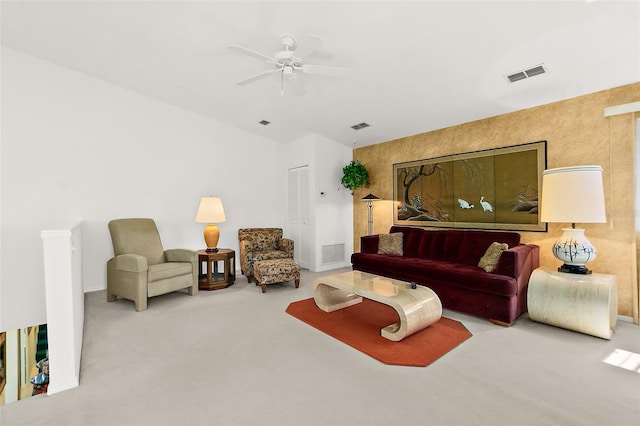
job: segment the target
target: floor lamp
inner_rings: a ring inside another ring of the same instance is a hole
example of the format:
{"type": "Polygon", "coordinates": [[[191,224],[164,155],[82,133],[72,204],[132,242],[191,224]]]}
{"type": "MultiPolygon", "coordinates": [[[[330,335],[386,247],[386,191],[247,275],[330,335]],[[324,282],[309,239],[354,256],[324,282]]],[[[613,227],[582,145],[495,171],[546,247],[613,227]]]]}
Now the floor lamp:
{"type": "Polygon", "coordinates": [[[373,232],[373,201],[377,201],[381,199],[371,193],[361,199],[361,201],[365,201],[367,202],[368,214],[368,235],[371,235],[373,232]]]}
{"type": "Polygon", "coordinates": [[[571,223],[571,228],[563,228],[563,234],[554,244],[552,249],[555,257],[565,263],[557,269],[561,272],[580,274],[590,274],[590,270],[586,268],[585,263],[595,259],[597,254],[596,248],[591,243],[584,234],[584,229],[575,227],[575,223],[606,223],[606,217],[601,166],[593,165],[566,167],[544,170],[542,179],[541,222],[571,223]]]}

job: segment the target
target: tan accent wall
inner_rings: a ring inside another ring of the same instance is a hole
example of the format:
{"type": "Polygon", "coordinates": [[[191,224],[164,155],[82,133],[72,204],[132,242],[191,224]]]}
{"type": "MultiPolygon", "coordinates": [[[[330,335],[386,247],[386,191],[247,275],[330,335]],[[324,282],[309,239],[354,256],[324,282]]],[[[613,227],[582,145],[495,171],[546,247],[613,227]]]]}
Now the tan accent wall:
{"type": "MultiPolygon", "coordinates": [[[[371,192],[384,200],[374,203],[374,233],[387,233],[392,223],[393,195],[392,168],[395,163],[547,140],[547,168],[591,164],[602,165],[608,224],[579,224],[586,229],[586,235],[598,249],[598,258],[587,265],[596,272],[617,275],[619,302],[619,314],[637,318],[637,292],[638,282],[636,266],[634,172],[635,134],[635,114],[604,117],[604,108],[640,101],[640,82],[629,85],[498,116],[407,137],[354,150],[354,157],[366,166],[370,174],[370,185],[354,190],[354,251],[360,250],[360,236],[367,234],[367,216],[366,203],[357,201],[371,192]]],[[[561,264],[551,253],[551,246],[566,224],[549,224],[548,232],[521,232],[523,241],[541,246],[541,263],[543,267],[555,268],[561,264]]]]}

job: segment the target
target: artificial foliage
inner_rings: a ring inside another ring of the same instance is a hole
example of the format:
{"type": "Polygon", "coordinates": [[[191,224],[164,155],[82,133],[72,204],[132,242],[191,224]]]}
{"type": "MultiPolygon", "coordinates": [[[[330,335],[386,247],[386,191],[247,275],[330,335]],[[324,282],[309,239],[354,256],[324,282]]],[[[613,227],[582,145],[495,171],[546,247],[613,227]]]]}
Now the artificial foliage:
{"type": "Polygon", "coordinates": [[[343,176],[341,182],[344,187],[352,191],[364,185],[368,182],[369,178],[369,174],[366,168],[359,160],[353,160],[343,168],[343,176]]]}

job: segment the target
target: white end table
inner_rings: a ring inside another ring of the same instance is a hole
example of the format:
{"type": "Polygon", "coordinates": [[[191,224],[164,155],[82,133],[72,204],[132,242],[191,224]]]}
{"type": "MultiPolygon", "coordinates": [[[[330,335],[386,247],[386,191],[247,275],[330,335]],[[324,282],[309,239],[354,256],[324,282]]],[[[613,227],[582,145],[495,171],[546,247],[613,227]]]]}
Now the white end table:
{"type": "Polygon", "coordinates": [[[529,317],[535,321],[607,339],[611,338],[612,333],[615,329],[617,317],[617,289],[616,276],[596,273],[585,275],[565,273],[542,268],[538,268],[532,272],[528,288],[528,309],[529,317]]]}

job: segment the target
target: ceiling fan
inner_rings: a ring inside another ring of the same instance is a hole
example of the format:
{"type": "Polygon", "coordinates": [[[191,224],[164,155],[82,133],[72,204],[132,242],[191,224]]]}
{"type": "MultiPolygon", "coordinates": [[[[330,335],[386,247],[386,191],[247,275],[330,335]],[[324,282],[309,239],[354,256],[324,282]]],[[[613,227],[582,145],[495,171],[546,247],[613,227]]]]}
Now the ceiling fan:
{"type": "Polygon", "coordinates": [[[293,89],[299,94],[303,92],[300,82],[298,78],[298,73],[315,74],[329,76],[338,76],[349,70],[348,68],[332,66],[308,64],[304,63],[305,58],[311,54],[322,44],[323,40],[319,36],[311,34],[303,42],[298,45],[293,37],[289,35],[283,35],[280,40],[284,50],[278,52],[271,56],[237,45],[233,44],[226,46],[231,50],[261,59],[272,65],[272,68],[261,72],[243,79],[236,82],[237,85],[245,85],[273,74],[280,73],[281,87],[281,95],[284,95],[284,86],[285,78],[290,79],[297,82],[293,89]]]}

